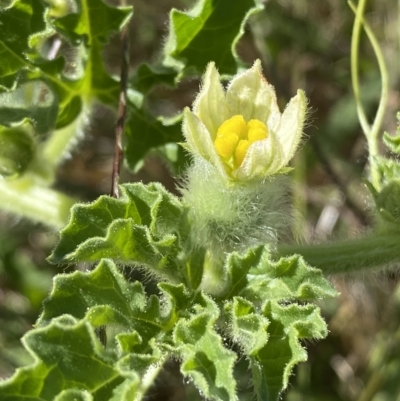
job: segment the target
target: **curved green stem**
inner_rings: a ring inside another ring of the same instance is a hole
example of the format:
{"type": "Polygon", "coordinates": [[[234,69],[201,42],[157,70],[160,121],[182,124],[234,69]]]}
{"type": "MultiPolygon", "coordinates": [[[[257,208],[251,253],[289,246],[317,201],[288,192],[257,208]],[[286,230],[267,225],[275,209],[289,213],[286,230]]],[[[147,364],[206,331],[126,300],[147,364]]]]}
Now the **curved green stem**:
{"type": "Polygon", "coordinates": [[[389,86],[389,78],[383,54],[378,42],[372,30],[367,22],[363,18],[365,8],[366,0],[360,0],[356,7],[353,2],[349,1],[349,5],[356,16],[353,28],[351,51],[351,70],[353,89],[357,105],[357,110],[361,126],[367,139],[369,151],[369,160],[371,171],[371,177],[373,185],[376,189],[380,189],[380,178],[378,169],[376,163],[376,159],[379,154],[379,132],[382,124],[387,102],[389,86]],[[358,54],[360,38],[360,32],[363,27],[371,44],[378,62],[381,78],[381,94],[379,106],[372,126],[370,126],[367,120],[366,115],[361,102],[358,72],[358,54]]]}
{"type": "Polygon", "coordinates": [[[289,245],[279,246],[275,255],[276,257],[298,254],[302,255],[307,262],[312,266],[319,268],[326,274],[348,273],[375,268],[384,268],[400,262],[400,233],[396,234],[377,235],[377,234],[362,238],[341,242],[318,245],[289,245]]]}
{"type": "Polygon", "coordinates": [[[58,230],[67,224],[70,209],[75,202],[75,200],[52,189],[40,186],[31,178],[22,178],[14,180],[6,180],[0,178],[0,208],[5,211],[9,212],[22,216],[51,227],[58,230]]]}
{"type": "Polygon", "coordinates": [[[366,0],[360,0],[357,6],[355,11],[356,15],[355,19],[352,33],[351,50],[351,73],[353,89],[354,94],[357,105],[357,111],[360,123],[364,133],[367,137],[370,131],[370,127],[368,122],[366,116],[361,100],[360,95],[360,89],[358,71],[358,55],[360,39],[364,10],[365,10],[366,0]]]}

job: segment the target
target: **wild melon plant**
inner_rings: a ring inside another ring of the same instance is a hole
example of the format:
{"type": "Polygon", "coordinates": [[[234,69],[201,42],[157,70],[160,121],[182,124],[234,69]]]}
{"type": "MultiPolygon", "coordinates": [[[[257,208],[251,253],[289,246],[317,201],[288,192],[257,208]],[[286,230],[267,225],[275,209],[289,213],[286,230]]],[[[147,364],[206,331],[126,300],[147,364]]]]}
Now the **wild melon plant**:
{"type": "MultiPolygon", "coordinates": [[[[251,15],[263,11],[262,1],[200,0],[187,12],[172,9],[169,20],[169,34],[155,64],[142,63],[129,75],[129,22],[134,8],[127,6],[115,7],[101,0],[12,0],[0,4],[0,206],[4,210],[60,230],[59,241],[49,258],[51,263],[72,265],[84,262],[90,269],[57,275],[36,324],[21,340],[35,362],[18,369],[12,377],[0,383],[0,399],[4,401],[35,400],[127,401],[143,399],[168,360],[178,360],[183,377],[191,381],[205,399],[229,401],[238,400],[236,365],[239,360],[246,360],[256,400],[276,401],[287,387],[294,366],[308,358],[303,340],[326,338],[328,329],[315,302],[338,295],[325,275],[389,265],[399,261],[400,183],[400,163],[394,158],[386,158],[379,153],[378,142],[388,89],[387,74],[381,52],[372,31],[363,17],[365,1],[352,6],[355,16],[352,44],[352,79],[361,123],[369,148],[369,176],[365,179],[375,202],[376,227],[369,236],[338,243],[314,245],[290,245],[294,220],[291,190],[290,162],[302,141],[308,111],[307,95],[299,89],[283,111],[279,109],[274,88],[263,75],[260,60],[247,67],[238,57],[236,46],[251,15]],[[94,104],[101,103],[117,111],[115,156],[111,195],[103,195],[91,203],[80,203],[54,188],[58,166],[79,142],[94,104]],[[138,182],[118,184],[120,163],[135,171],[150,150],[161,148],[172,166],[184,149],[188,163],[179,183],[177,197],[156,182],[146,185],[138,182]],[[360,97],[357,54],[361,29],[365,29],[377,56],[382,78],[382,97],[373,125],[368,124],[360,97]],[[156,85],[175,86],[187,79],[202,76],[201,88],[194,102],[173,119],[152,115],[145,100],[156,85]],[[102,52],[112,33],[121,32],[122,55],[120,76],[111,76],[104,65],[102,52]],[[128,272],[137,268],[157,284],[157,293],[148,295],[142,282],[130,280],[128,272]]],[[[384,141],[394,154],[400,153],[400,132],[395,136],[384,134],[384,141]]]]}

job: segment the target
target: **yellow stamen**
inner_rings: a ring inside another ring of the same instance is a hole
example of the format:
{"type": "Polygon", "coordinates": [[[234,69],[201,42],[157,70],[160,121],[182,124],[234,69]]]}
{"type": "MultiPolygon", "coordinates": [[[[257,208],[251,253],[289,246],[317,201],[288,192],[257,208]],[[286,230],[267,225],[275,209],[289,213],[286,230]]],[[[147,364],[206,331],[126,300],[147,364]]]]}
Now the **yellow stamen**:
{"type": "Polygon", "coordinates": [[[239,140],[239,137],[235,134],[231,132],[227,132],[227,133],[222,136],[223,135],[217,135],[217,136],[214,143],[216,149],[218,153],[221,157],[226,158],[230,157],[233,153],[236,147],[239,140]]]}
{"type": "Polygon", "coordinates": [[[250,143],[267,138],[268,134],[266,125],[260,121],[255,119],[251,119],[247,124],[248,128],[248,139],[250,143]]]}
{"type": "Polygon", "coordinates": [[[248,149],[250,145],[250,142],[247,140],[240,140],[237,147],[235,151],[235,164],[239,167],[242,163],[246,155],[248,149]]]}
{"type": "Polygon", "coordinates": [[[243,139],[247,138],[247,125],[242,115],[235,115],[229,119],[224,122],[219,128],[217,133],[217,137],[220,136],[224,136],[228,133],[233,133],[237,135],[239,139],[243,139]]]}
{"type": "Polygon", "coordinates": [[[225,163],[232,169],[238,168],[242,163],[247,153],[249,147],[253,142],[268,138],[268,130],[265,124],[257,119],[252,119],[247,124],[242,115],[236,115],[225,121],[225,122],[219,127],[214,144],[218,154],[222,157],[225,163]]]}

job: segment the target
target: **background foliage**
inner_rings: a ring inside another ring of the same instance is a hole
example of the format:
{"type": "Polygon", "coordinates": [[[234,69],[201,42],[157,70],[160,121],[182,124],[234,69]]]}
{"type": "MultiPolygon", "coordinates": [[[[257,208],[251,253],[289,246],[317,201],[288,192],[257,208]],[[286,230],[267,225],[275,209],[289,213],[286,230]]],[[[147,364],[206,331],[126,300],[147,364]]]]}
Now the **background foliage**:
{"type": "MultiPolygon", "coordinates": [[[[297,232],[306,240],[320,242],[334,238],[345,238],[367,231],[373,222],[369,212],[372,202],[361,180],[367,159],[365,140],[360,129],[350,83],[350,38],[354,16],[345,2],[318,2],[275,0],[266,3],[265,11],[253,15],[236,50],[243,63],[250,63],[256,58],[262,59],[265,76],[276,88],[282,107],[298,87],[304,89],[309,99],[312,111],[306,133],[309,137],[295,161],[293,194],[299,211],[297,232]]],[[[340,298],[320,304],[331,333],[326,340],[308,345],[309,361],[297,366],[289,391],[283,397],[289,401],[303,400],[394,400],[400,392],[398,381],[400,354],[398,347],[399,317],[399,292],[396,275],[388,272],[378,276],[344,278],[336,277],[333,282],[341,293],[340,298]]],[[[130,98],[131,116],[127,126],[128,139],[134,129],[151,133],[156,140],[152,146],[180,139],[179,112],[192,101],[200,83],[194,75],[203,69],[210,56],[199,53],[195,64],[185,67],[182,60],[190,56],[190,46],[171,37],[167,39],[168,13],[173,6],[182,11],[192,5],[191,1],[138,1],[134,2],[135,9],[130,31],[132,47],[130,63],[132,85],[139,91],[148,94],[145,105],[136,92],[130,98]],[[169,129],[160,132],[160,120],[147,118],[154,115],[168,118],[169,129]],[[164,42],[169,56],[160,61],[158,55],[164,42]],[[176,73],[188,79],[175,82],[176,73]],[[168,85],[152,88],[157,81],[168,85]],[[155,62],[152,68],[142,62],[155,62]]],[[[0,376],[9,377],[17,366],[26,365],[30,358],[18,340],[36,320],[55,274],[74,270],[50,265],[45,261],[58,237],[43,226],[3,212],[1,218],[0,280],[0,376]]],[[[110,190],[110,176],[114,145],[114,110],[103,105],[95,105],[88,120],[81,121],[85,137],[58,169],[53,186],[74,198],[91,201],[110,190]]],[[[103,54],[98,49],[110,32],[92,31],[98,24],[84,23],[91,32],[80,31],[79,21],[64,18],[55,26],[60,32],[76,28],[71,42],[79,46],[88,45],[87,37],[92,38],[90,62],[80,68],[92,68],[98,57],[104,57],[107,71],[95,71],[99,81],[63,82],[63,78],[49,82],[63,97],[57,122],[43,120],[43,124],[56,124],[60,129],[84,109],[94,92],[106,105],[116,98],[119,88],[109,77],[119,73],[120,37],[112,35],[103,54]]],[[[123,170],[123,181],[161,182],[174,193],[175,178],[185,166],[184,154],[173,145],[154,149],[143,164],[139,162],[148,145],[127,141],[127,163],[136,174],[123,170]]],[[[393,1],[370,1],[367,16],[383,48],[389,69],[391,88],[398,88],[400,79],[398,5],[393,1]]],[[[179,373],[174,362],[169,363],[149,395],[151,399],[166,399],[166,391],[170,400],[194,398],[197,391],[179,373]]],[[[374,115],[379,99],[379,78],[372,51],[363,37],[360,61],[362,76],[362,96],[369,114],[374,115]]],[[[399,107],[399,92],[391,89],[384,130],[395,132],[394,116],[399,107]]],[[[40,93],[29,94],[45,100],[36,103],[41,116],[51,116],[52,102],[46,102],[46,87],[40,93]]],[[[221,55],[220,70],[229,75],[234,55],[216,50],[216,57],[221,55]]],[[[238,364],[238,370],[244,381],[240,383],[243,399],[252,398],[247,386],[246,366],[238,364]]],[[[12,121],[20,120],[18,106],[10,110],[3,98],[1,113],[12,121]]],[[[184,27],[189,23],[196,24],[196,19],[188,20],[183,13],[175,12],[170,23],[184,27]]],[[[89,334],[72,321],[57,322],[79,332],[84,342],[89,334]]],[[[64,67],[57,58],[46,66],[52,76],[64,67]]],[[[217,10],[215,18],[210,24],[218,24],[231,15],[217,10]]],[[[28,135],[22,144],[29,159],[32,150],[28,135]]],[[[11,73],[0,84],[9,88],[14,84],[11,73]]],[[[150,293],[159,291],[148,279],[145,286],[150,293]]],[[[45,62],[33,54],[28,61],[33,64],[45,62]]],[[[207,43],[208,38],[192,37],[191,42],[207,43]]],[[[256,2],[243,0],[244,9],[253,7],[256,2]]],[[[38,168],[40,174],[47,180],[50,173],[38,168]]],[[[78,269],[86,270],[85,262],[78,260],[78,269]]],[[[26,97],[30,87],[23,87],[22,100],[26,97]]],[[[132,279],[142,278],[139,272],[130,273],[132,279]]],[[[22,68],[17,59],[12,71],[22,68]]],[[[115,19],[123,19],[128,15],[121,12],[115,19]]],[[[203,313],[212,319],[212,312],[206,310],[208,305],[203,313]]],[[[35,32],[20,31],[27,37],[35,32]]],[[[32,106],[31,117],[38,111],[32,106]]],[[[44,30],[44,26],[36,26],[37,31],[44,30]]],[[[41,123],[35,127],[40,135],[41,123]]]]}

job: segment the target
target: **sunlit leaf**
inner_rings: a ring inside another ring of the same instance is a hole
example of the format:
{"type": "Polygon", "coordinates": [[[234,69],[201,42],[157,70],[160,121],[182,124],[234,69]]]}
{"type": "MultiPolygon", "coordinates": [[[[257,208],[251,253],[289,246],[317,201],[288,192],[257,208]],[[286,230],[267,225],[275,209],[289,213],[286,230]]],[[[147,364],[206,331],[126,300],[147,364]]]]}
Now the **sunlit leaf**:
{"type": "Polygon", "coordinates": [[[226,292],[227,297],[224,302],[224,310],[229,320],[228,331],[233,341],[239,345],[242,351],[249,359],[253,374],[253,381],[258,400],[278,400],[281,393],[286,387],[293,367],[298,363],[307,359],[307,353],[300,343],[300,339],[321,339],[327,335],[327,329],[318,307],[312,304],[304,304],[304,302],[336,296],[336,292],[318,269],[308,266],[300,256],[290,256],[273,262],[266,247],[258,247],[242,255],[232,254],[227,258],[226,267],[230,284],[230,290],[226,292]]]}
{"type": "Polygon", "coordinates": [[[236,50],[237,43],[244,31],[244,26],[249,16],[263,9],[262,3],[257,0],[243,0],[232,5],[231,0],[199,0],[190,11],[184,12],[173,9],[170,16],[169,36],[164,51],[164,64],[179,69],[187,68],[201,74],[210,60],[214,61],[221,74],[232,74],[236,73],[239,60],[236,50]]]}
{"type": "Polygon", "coordinates": [[[204,306],[196,305],[192,316],[187,319],[181,319],[176,326],[174,333],[174,343],[176,344],[178,354],[182,360],[182,365],[181,370],[184,375],[190,377],[199,389],[208,399],[226,401],[232,401],[236,400],[236,382],[233,376],[233,366],[237,357],[234,352],[229,350],[224,346],[222,338],[215,330],[214,326],[219,314],[218,308],[210,298],[204,296],[204,306]]]}
{"type": "Polygon", "coordinates": [[[153,272],[168,277],[179,277],[180,273],[177,259],[181,246],[179,235],[179,229],[183,216],[183,209],[178,199],[169,193],[159,184],[151,184],[147,186],[138,183],[121,185],[121,196],[118,200],[107,196],[103,196],[93,203],[88,205],[77,204],[73,207],[69,224],[61,232],[60,241],[50,258],[51,262],[58,263],[85,261],[94,262],[104,258],[112,258],[117,261],[132,264],[139,264],[149,269],[153,272]]]}
{"type": "Polygon", "coordinates": [[[85,400],[118,400],[130,401],[134,398],[142,399],[147,388],[145,384],[145,374],[150,369],[155,369],[168,357],[165,341],[172,343],[172,332],[179,317],[187,314],[186,308],[192,302],[189,294],[182,285],[163,284],[158,287],[163,295],[163,302],[156,296],[147,297],[140,282],[129,283],[110,261],[104,260],[91,272],[81,272],[77,271],[72,274],[62,274],[56,277],[51,295],[45,303],[43,313],[38,322],[37,326],[24,337],[24,344],[35,359],[35,363],[19,370],[7,381],[0,383],[0,398],[9,401],[23,398],[34,401],[59,399],[60,400],[80,399],[85,400]],[[96,335],[96,328],[101,328],[108,333],[104,349],[96,335]]]}

